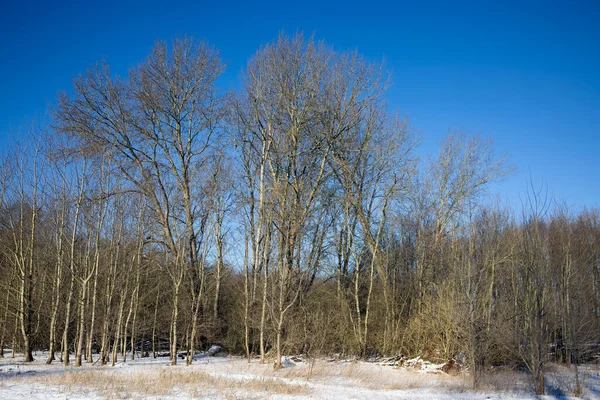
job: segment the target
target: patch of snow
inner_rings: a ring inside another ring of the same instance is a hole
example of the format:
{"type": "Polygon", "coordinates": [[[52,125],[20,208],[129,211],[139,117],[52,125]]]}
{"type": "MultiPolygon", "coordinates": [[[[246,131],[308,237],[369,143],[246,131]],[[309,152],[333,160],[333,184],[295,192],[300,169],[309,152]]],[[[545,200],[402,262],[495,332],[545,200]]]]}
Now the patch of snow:
{"type": "Polygon", "coordinates": [[[284,368],[288,368],[295,367],[297,364],[290,358],[286,357],[282,357],[281,362],[282,367],[284,368]]]}
{"type": "Polygon", "coordinates": [[[209,356],[214,356],[214,355],[222,350],[222,347],[218,345],[212,345],[207,352],[209,356]]]}

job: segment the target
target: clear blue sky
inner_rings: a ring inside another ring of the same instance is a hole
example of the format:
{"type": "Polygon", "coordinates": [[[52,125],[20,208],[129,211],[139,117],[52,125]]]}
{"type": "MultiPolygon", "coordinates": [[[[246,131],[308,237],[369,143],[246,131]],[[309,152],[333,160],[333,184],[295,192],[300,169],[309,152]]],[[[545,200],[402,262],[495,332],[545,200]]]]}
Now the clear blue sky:
{"type": "Polygon", "coordinates": [[[280,31],[291,34],[301,30],[340,49],[355,49],[371,59],[385,59],[393,75],[393,86],[389,93],[390,106],[411,118],[412,125],[425,137],[420,152],[425,157],[433,151],[450,128],[492,137],[498,151],[510,153],[520,172],[494,189],[513,205],[519,205],[519,194],[524,194],[530,174],[536,184],[546,181],[551,194],[577,208],[587,205],[600,206],[600,1],[536,2],[480,1],[462,2],[452,1],[389,1],[306,1],[294,3],[286,1],[211,1],[154,1],[114,3],[108,1],[36,2],[24,1],[5,1],[0,8],[0,146],[5,147],[15,135],[33,120],[44,120],[47,108],[54,102],[58,90],[70,90],[72,78],[103,57],[119,75],[144,59],[157,39],[166,40],[185,35],[207,40],[220,50],[229,67],[221,82],[224,86],[235,87],[240,70],[261,45],[274,39],[280,31]]]}

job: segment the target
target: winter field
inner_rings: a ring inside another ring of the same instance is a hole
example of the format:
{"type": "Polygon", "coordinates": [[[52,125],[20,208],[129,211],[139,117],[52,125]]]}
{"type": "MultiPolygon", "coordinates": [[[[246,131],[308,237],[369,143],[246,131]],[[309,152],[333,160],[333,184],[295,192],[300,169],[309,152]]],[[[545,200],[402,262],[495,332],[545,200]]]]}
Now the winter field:
{"type": "MultiPolygon", "coordinates": [[[[210,357],[205,354],[198,355],[192,366],[186,366],[183,360],[176,366],[171,366],[168,357],[129,359],[126,363],[120,362],[113,367],[84,363],[83,367],[65,367],[57,361],[50,365],[45,364],[46,354],[38,352],[33,363],[23,363],[23,355],[17,354],[13,359],[9,349],[0,361],[0,399],[66,399],[133,398],[169,399],[174,398],[263,399],[309,398],[338,399],[526,399],[542,398],[546,399],[571,398],[574,386],[573,372],[564,367],[549,365],[546,378],[548,396],[534,397],[529,374],[512,371],[496,371],[487,376],[481,390],[471,390],[468,371],[451,376],[438,370],[434,364],[420,368],[400,368],[362,361],[332,361],[324,359],[303,362],[286,360],[284,369],[274,371],[272,362],[262,365],[256,359],[249,363],[241,357],[210,357]]],[[[600,399],[600,365],[586,365],[581,367],[585,372],[585,388],[583,398],[600,399]]]]}

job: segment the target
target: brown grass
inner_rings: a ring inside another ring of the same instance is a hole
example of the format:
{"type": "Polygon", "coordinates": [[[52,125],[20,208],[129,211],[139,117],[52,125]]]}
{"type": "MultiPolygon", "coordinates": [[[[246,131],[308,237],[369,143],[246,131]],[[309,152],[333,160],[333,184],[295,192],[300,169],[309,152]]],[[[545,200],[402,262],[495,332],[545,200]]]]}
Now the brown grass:
{"type": "MultiPolygon", "coordinates": [[[[504,393],[511,392],[525,391],[526,392],[531,390],[530,376],[526,373],[507,369],[498,369],[493,371],[487,371],[480,379],[480,386],[477,392],[482,392],[491,391],[504,393]]],[[[469,379],[469,385],[471,382],[469,379]]]]}
{"type": "Polygon", "coordinates": [[[240,398],[240,394],[247,399],[262,393],[273,393],[291,395],[307,394],[308,389],[306,385],[286,382],[276,378],[260,377],[250,377],[246,379],[237,379],[224,376],[216,376],[197,370],[176,367],[174,368],[164,368],[145,371],[137,371],[133,373],[120,373],[116,371],[93,369],[81,371],[66,371],[55,374],[22,376],[14,379],[26,383],[40,383],[46,385],[60,386],[64,391],[71,392],[82,389],[92,390],[96,393],[107,398],[144,398],[150,396],[172,396],[182,392],[197,396],[216,396],[240,398]]]}
{"type": "Polygon", "coordinates": [[[471,381],[462,374],[455,377],[444,374],[420,373],[415,371],[359,362],[334,363],[319,359],[313,363],[309,362],[298,363],[296,367],[274,370],[272,364],[261,365],[257,362],[248,363],[240,359],[231,359],[226,362],[202,363],[188,367],[183,365],[171,366],[152,364],[120,368],[89,366],[80,369],[72,368],[64,369],[60,366],[39,366],[36,372],[30,374],[14,375],[10,378],[24,383],[41,384],[69,393],[85,390],[106,398],[157,398],[182,396],[221,398],[266,398],[271,394],[317,396],[324,390],[349,389],[368,389],[376,391],[407,390],[424,387],[441,389],[445,391],[464,391],[471,381]]]}
{"type": "Polygon", "coordinates": [[[411,371],[397,369],[387,366],[382,366],[364,363],[365,362],[330,363],[323,360],[318,360],[310,373],[310,363],[303,363],[293,368],[286,369],[281,371],[281,376],[293,379],[305,379],[316,382],[325,381],[335,378],[348,384],[376,390],[399,390],[414,389],[426,386],[440,386],[451,390],[460,388],[462,384],[462,379],[449,376],[443,373],[438,374],[426,373],[418,373],[411,371]]]}

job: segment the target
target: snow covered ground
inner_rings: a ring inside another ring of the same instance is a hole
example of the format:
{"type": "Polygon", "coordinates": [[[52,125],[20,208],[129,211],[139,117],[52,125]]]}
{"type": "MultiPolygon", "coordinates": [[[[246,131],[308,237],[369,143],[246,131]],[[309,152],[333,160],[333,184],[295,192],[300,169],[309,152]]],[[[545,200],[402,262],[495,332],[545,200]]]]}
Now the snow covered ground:
{"type": "MultiPolygon", "coordinates": [[[[286,361],[287,368],[275,371],[272,362],[261,366],[256,359],[250,363],[240,357],[211,357],[205,354],[198,357],[192,366],[185,366],[184,362],[172,367],[168,358],[138,358],[111,366],[85,364],[81,367],[65,367],[57,362],[45,366],[46,354],[36,353],[34,363],[24,363],[21,354],[12,359],[8,350],[5,358],[0,359],[0,399],[69,399],[130,398],[173,399],[177,398],[262,399],[311,399],[315,398],[332,399],[522,399],[534,399],[528,374],[510,371],[496,372],[487,378],[480,392],[469,389],[469,376],[465,373],[453,377],[444,373],[393,367],[358,361],[330,362],[320,359],[313,363],[286,361]]],[[[547,376],[548,399],[569,398],[574,386],[574,373],[563,367],[551,365],[548,369],[547,376]]],[[[600,367],[595,364],[581,367],[586,372],[584,398],[600,400],[600,367]]]]}

